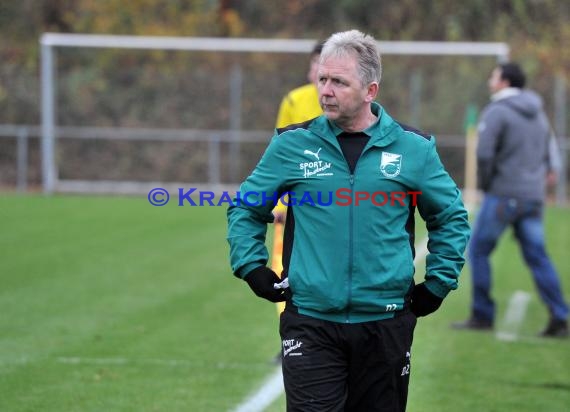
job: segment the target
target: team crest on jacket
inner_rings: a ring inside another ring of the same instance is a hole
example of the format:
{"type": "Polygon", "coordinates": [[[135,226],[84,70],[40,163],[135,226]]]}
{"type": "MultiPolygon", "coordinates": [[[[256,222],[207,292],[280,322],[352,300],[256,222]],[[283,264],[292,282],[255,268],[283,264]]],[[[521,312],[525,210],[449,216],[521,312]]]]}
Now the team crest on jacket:
{"type": "Polygon", "coordinates": [[[383,175],[390,178],[394,178],[400,174],[401,168],[402,154],[395,154],[387,152],[382,152],[380,162],[380,170],[383,175]]]}

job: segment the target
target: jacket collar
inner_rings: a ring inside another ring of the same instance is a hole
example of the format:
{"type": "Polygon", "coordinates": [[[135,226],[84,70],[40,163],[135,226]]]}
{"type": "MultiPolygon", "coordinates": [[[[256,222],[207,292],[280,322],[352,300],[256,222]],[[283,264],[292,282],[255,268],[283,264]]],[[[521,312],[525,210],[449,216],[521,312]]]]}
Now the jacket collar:
{"type": "Polygon", "coordinates": [[[504,99],[510,97],[518,95],[522,92],[520,88],[515,88],[509,87],[507,88],[501,89],[501,90],[495,93],[491,96],[491,101],[496,101],[504,99]]]}
{"type": "MultiPolygon", "coordinates": [[[[377,116],[377,120],[362,132],[370,136],[370,140],[366,146],[386,146],[391,143],[396,139],[397,133],[393,133],[400,127],[379,103],[373,102],[371,106],[371,111],[377,116]]],[[[336,145],[336,137],[344,131],[333,122],[329,120],[323,114],[311,125],[310,130],[318,135],[322,138],[331,142],[336,145]]]]}

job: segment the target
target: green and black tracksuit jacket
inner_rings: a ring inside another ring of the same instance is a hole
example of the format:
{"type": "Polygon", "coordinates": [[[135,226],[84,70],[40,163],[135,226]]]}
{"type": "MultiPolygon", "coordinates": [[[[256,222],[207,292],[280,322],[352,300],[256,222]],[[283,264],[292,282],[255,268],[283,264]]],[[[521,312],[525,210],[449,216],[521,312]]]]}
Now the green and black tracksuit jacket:
{"type": "Polygon", "coordinates": [[[389,318],[404,308],[414,275],[414,216],[416,207],[425,222],[429,237],[425,279],[427,288],[441,299],[458,286],[458,278],[464,262],[463,254],[469,235],[468,217],[457,186],[445,170],[436,151],[434,138],[408,129],[397,122],[376,102],[371,109],[378,118],[377,122],[362,132],[370,137],[351,173],[336,136],[344,132],[324,116],[277,131],[255,169],[240,187],[238,199],[228,209],[228,238],[232,271],[242,279],[258,266],[268,264],[268,251],[265,244],[267,224],[273,221],[272,210],[279,195],[290,192],[283,257],[284,275],[288,277],[293,303],[301,314],[335,322],[354,323],[389,318]]]}

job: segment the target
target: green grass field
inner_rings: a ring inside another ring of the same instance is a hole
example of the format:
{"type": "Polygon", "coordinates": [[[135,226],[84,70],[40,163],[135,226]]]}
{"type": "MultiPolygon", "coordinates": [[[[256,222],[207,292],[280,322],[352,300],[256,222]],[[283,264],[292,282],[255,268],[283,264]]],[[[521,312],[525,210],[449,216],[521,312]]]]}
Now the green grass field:
{"type": "MultiPolygon", "coordinates": [[[[259,387],[276,368],[270,361],[279,349],[278,322],[274,305],[254,297],[245,283],[233,277],[229,269],[224,207],[151,207],[145,197],[24,196],[2,195],[0,202],[0,411],[18,412],[29,411],[197,411],[214,412],[231,410],[259,387]]],[[[464,270],[459,290],[451,294],[437,314],[419,321],[415,336],[408,410],[412,412],[477,411],[566,411],[570,402],[570,340],[544,340],[533,337],[547,322],[547,314],[537,295],[511,235],[504,237],[493,259],[495,267],[494,290],[501,316],[514,290],[529,291],[532,296],[519,342],[500,342],[490,333],[455,332],[448,327],[451,321],[464,319],[468,314],[470,286],[468,270],[464,270]]],[[[548,247],[560,272],[566,293],[570,297],[570,261],[567,250],[570,243],[570,209],[549,208],[547,216],[548,247]]],[[[284,411],[283,395],[267,410],[284,411]]]]}

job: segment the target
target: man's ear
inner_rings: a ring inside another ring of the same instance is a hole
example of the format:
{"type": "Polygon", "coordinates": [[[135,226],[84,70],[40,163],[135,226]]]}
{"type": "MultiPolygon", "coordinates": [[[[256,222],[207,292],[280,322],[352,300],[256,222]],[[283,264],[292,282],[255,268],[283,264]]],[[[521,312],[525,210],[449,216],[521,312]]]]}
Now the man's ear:
{"type": "Polygon", "coordinates": [[[377,82],[373,82],[368,85],[367,89],[367,93],[365,99],[365,103],[369,103],[375,100],[379,90],[379,85],[377,82]]]}

